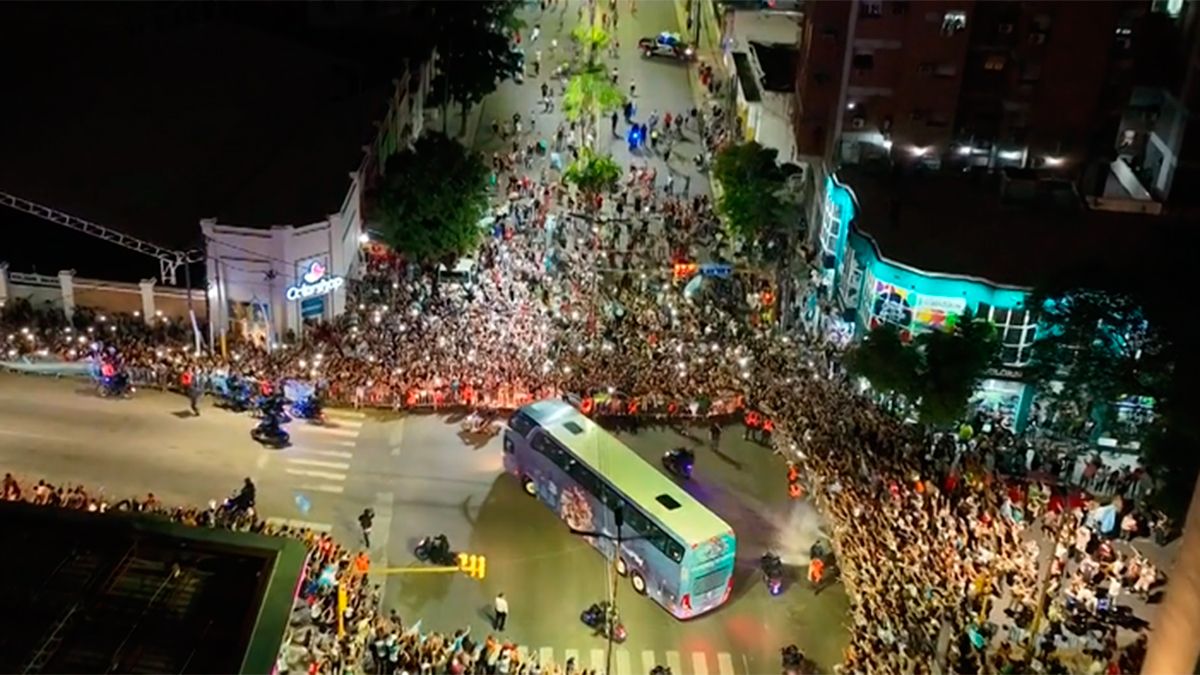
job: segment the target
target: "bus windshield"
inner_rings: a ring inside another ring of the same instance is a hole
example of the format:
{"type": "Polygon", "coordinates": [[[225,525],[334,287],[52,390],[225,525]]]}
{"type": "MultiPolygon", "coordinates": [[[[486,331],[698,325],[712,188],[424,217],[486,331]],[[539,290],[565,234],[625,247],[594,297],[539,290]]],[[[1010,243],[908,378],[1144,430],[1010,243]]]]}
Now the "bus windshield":
{"type": "Polygon", "coordinates": [[[619,573],[628,577],[635,591],[649,596],[678,618],[689,618],[721,606],[731,593],[737,539],[731,527],[617,439],[566,402],[551,399],[524,406],[512,415],[504,439],[505,470],[519,480],[526,493],[545,503],[576,533],[594,532],[600,535],[584,537],[615,564],[619,573]]]}

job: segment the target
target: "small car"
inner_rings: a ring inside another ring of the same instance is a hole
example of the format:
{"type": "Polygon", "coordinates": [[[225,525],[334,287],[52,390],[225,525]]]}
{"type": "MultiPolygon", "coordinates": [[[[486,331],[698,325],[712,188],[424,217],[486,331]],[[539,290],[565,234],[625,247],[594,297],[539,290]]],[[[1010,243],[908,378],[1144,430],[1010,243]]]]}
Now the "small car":
{"type": "Polygon", "coordinates": [[[691,60],[695,58],[695,50],[683,40],[678,33],[664,31],[653,37],[644,37],[639,40],[638,45],[644,57],[662,56],[682,60],[691,60]]]}

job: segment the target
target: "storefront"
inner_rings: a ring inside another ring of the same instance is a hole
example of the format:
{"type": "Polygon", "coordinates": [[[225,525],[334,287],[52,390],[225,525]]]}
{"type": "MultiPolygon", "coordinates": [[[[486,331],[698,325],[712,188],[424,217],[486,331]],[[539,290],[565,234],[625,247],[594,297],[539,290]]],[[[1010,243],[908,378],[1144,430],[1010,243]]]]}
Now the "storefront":
{"type": "Polygon", "coordinates": [[[352,275],[359,258],[361,222],[353,208],[349,213],[333,214],[325,221],[300,227],[283,226],[261,229],[219,224],[213,220],[202,221],[201,226],[207,242],[209,291],[212,310],[210,331],[218,342],[227,335],[246,338],[263,345],[273,346],[301,334],[308,322],[331,320],[346,309],[347,278],[352,275]]]}

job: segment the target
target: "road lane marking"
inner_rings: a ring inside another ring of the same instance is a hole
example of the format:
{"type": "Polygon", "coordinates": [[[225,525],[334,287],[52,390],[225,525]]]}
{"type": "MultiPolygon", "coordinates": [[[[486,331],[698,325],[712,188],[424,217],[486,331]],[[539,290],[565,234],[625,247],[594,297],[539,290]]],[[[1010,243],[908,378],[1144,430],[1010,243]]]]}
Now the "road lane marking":
{"type": "Polygon", "coordinates": [[[667,651],[666,654],[668,668],[670,669],[672,673],[683,673],[682,662],[679,652],[675,651],[667,651]]]}
{"type": "Polygon", "coordinates": [[[352,448],[357,446],[357,440],[352,440],[348,441],[336,441],[332,444],[342,447],[350,447],[352,448]]]}
{"type": "Polygon", "coordinates": [[[350,463],[336,462],[324,460],[307,459],[305,458],[292,457],[287,459],[289,463],[294,464],[341,470],[350,470],[350,463]]]}
{"type": "MultiPolygon", "coordinates": [[[[376,493],[376,499],[374,507],[375,515],[372,528],[372,541],[372,546],[370,552],[370,557],[384,568],[389,567],[387,554],[390,538],[394,513],[394,494],[390,492],[376,493]]],[[[394,575],[385,575],[384,584],[394,575]]]]}
{"type": "Polygon", "coordinates": [[[642,650],[641,654],[642,668],[642,672],[647,674],[651,672],[657,664],[654,652],[650,650],[642,650]]]}
{"type": "Polygon", "coordinates": [[[721,652],[717,654],[718,670],[720,675],[736,675],[731,655],[727,652],[721,652]]]}
{"type": "MultiPolygon", "coordinates": [[[[617,675],[634,675],[632,668],[630,655],[628,650],[622,648],[616,650],[615,659],[615,670],[617,675]]],[[[645,672],[648,674],[650,672],[648,668],[645,672]]]]}
{"type": "Polygon", "coordinates": [[[266,519],[267,525],[272,525],[278,527],[305,528],[324,533],[330,532],[333,526],[328,523],[323,523],[294,519],[290,519],[275,517],[270,517],[266,519]]]}
{"type": "Polygon", "coordinates": [[[330,494],[343,494],[345,488],[341,485],[317,484],[301,484],[297,489],[301,491],[322,492],[330,494]]]}
{"type": "Polygon", "coordinates": [[[256,461],[256,467],[260,470],[264,469],[267,465],[270,459],[271,455],[263,451],[259,456],[256,461]]]}
{"type": "Polygon", "coordinates": [[[539,662],[543,671],[548,670],[549,666],[553,661],[553,648],[549,647],[541,647],[538,652],[539,662]]]}
{"type": "Polygon", "coordinates": [[[354,453],[343,451],[312,449],[304,449],[297,451],[303,454],[348,459],[353,458],[354,453]]]}
{"type": "Polygon", "coordinates": [[[346,481],[346,475],[344,474],[304,469],[298,469],[288,468],[284,471],[291,475],[310,477],[334,481],[346,481]]]}
{"type": "Polygon", "coordinates": [[[591,668],[594,670],[604,670],[606,666],[606,655],[604,649],[597,649],[593,648],[590,653],[591,657],[591,668]]]}
{"type": "Polygon", "coordinates": [[[341,428],[349,428],[358,429],[364,426],[364,422],[360,420],[346,419],[337,420],[333,425],[325,427],[326,428],[334,429],[341,428]]]}
{"type": "Polygon", "coordinates": [[[339,436],[349,438],[356,438],[360,434],[360,430],[354,429],[346,429],[326,427],[315,427],[313,431],[326,435],[339,436]]]}
{"type": "Polygon", "coordinates": [[[329,417],[339,417],[353,419],[366,419],[366,414],[360,411],[338,408],[340,409],[327,409],[326,411],[329,417]]]}
{"type": "Polygon", "coordinates": [[[574,659],[574,669],[576,673],[583,669],[579,661],[579,650],[567,649],[564,652],[564,659],[563,664],[565,670],[565,664],[573,659],[574,659]]]}
{"type": "Polygon", "coordinates": [[[707,655],[703,652],[692,652],[693,662],[693,675],[708,675],[707,655]]]}
{"type": "Polygon", "coordinates": [[[389,439],[391,446],[391,456],[396,457],[400,456],[405,430],[407,418],[402,418],[397,421],[395,430],[389,439]]]}

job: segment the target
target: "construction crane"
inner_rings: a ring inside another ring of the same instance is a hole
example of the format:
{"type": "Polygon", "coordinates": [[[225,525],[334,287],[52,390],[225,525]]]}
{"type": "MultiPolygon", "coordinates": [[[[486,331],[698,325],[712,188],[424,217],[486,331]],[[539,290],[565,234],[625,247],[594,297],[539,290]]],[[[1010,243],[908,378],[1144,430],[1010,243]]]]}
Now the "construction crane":
{"type": "Polygon", "coordinates": [[[203,252],[198,250],[181,251],[168,249],[141,240],[56,209],[0,191],[0,205],[49,221],[154,258],[158,259],[160,267],[160,280],[165,284],[175,285],[177,281],[177,271],[180,266],[185,266],[185,275],[188,271],[186,266],[205,259],[203,252]]]}
{"type": "Polygon", "coordinates": [[[176,285],[179,267],[184,267],[188,311],[194,334],[196,352],[200,352],[202,341],[193,306],[190,265],[205,260],[204,252],[199,250],[182,251],[167,249],[58,210],[5,192],[0,190],[0,205],[40,218],[154,258],[159,261],[160,279],[164,284],[176,285]]]}

